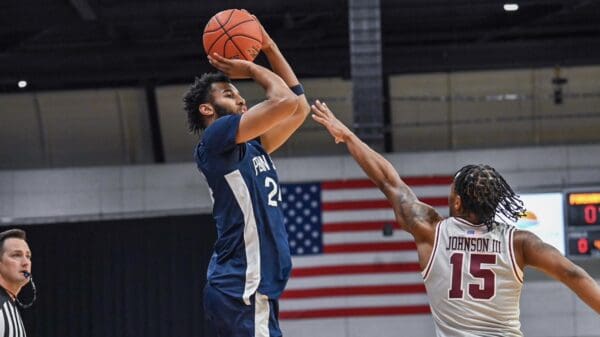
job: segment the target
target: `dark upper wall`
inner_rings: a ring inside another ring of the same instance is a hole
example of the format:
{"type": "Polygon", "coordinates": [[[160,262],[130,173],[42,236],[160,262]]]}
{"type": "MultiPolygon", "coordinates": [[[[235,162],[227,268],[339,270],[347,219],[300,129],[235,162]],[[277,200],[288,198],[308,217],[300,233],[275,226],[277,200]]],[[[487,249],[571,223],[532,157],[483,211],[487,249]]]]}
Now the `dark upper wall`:
{"type": "MultiPolygon", "coordinates": [[[[207,1],[158,1],[68,0],[36,2],[26,0],[3,2],[0,9],[0,91],[15,91],[17,80],[28,79],[30,90],[115,86],[150,82],[157,84],[188,82],[192,75],[210,70],[202,49],[201,34],[204,25],[213,14],[226,8],[247,8],[259,17],[283,50],[301,77],[349,77],[348,2],[343,0],[322,1],[306,0],[287,2],[271,0],[254,1],[238,0],[225,2],[207,1]]],[[[518,12],[506,13],[498,1],[381,0],[384,74],[420,72],[531,67],[596,63],[600,56],[600,2],[586,0],[522,0],[518,12]]]]}

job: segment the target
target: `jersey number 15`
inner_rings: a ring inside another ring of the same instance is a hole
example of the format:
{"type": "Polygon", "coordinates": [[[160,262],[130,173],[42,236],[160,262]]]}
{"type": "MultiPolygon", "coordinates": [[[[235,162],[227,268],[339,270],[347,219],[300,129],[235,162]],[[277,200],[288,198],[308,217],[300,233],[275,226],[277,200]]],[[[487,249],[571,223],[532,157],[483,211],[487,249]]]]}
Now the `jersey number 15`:
{"type": "MultiPolygon", "coordinates": [[[[490,269],[484,268],[481,264],[496,264],[496,255],[488,254],[471,254],[470,258],[467,262],[469,266],[469,274],[474,278],[482,279],[482,285],[476,284],[468,284],[468,292],[471,298],[478,300],[488,300],[495,296],[496,288],[496,274],[490,269]]],[[[452,267],[452,283],[448,293],[449,299],[460,299],[464,298],[463,281],[463,262],[465,254],[458,252],[451,255],[450,260],[452,267]]]]}

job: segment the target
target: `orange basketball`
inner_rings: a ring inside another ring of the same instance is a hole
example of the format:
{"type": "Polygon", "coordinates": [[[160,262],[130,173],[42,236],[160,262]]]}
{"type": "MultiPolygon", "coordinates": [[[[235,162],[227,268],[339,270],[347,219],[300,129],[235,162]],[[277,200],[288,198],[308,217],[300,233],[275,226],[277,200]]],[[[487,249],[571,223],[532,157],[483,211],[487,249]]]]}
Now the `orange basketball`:
{"type": "Polygon", "coordinates": [[[249,61],[253,61],[260,51],[262,43],[262,33],[259,23],[247,12],[237,9],[228,9],[218,13],[211,18],[204,29],[203,36],[203,45],[206,52],[209,55],[215,52],[229,59],[244,59],[249,61]]]}

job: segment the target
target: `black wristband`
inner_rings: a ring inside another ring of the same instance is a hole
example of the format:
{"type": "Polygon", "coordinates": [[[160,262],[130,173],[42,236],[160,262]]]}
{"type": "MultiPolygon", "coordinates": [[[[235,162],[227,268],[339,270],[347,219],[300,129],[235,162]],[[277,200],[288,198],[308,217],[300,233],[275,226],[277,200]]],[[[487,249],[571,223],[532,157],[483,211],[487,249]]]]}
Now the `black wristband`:
{"type": "Polygon", "coordinates": [[[297,84],[297,85],[290,87],[291,91],[294,93],[298,96],[302,95],[304,94],[304,90],[302,85],[301,84],[297,84]]]}

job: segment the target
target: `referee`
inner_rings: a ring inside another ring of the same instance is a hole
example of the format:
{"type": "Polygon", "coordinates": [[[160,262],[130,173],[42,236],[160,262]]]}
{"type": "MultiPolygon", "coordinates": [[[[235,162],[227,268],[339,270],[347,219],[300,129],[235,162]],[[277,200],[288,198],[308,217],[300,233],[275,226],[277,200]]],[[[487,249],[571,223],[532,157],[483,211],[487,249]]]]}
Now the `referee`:
{"type": "Polygon", "coordinates": [[[23,286],[27,284],[30,280],[31,270],[31,252],[26,241],[26,233],[18,229],[12,229],[0,233],[0,285],[2,289],[0,289],[0,337],[26,337],[25,329],[21,318],[16,306],[17,296],[23,286]]]}

